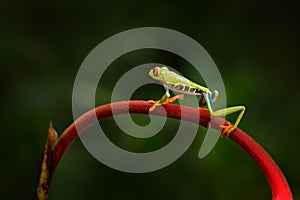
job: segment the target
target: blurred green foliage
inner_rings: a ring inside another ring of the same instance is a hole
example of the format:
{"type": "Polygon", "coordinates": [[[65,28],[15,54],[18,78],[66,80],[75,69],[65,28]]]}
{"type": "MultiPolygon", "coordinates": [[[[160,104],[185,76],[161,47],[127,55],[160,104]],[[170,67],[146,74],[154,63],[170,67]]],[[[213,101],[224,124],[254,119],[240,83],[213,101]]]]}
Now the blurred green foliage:
{"type": "MultiPolygon", "coordinates": [[[[1,101],[2,109],[1,130],[3,138],[1,142],[1,169],[3,176],[0,189],[2,199],[34,199],[39,173],[40,162],[50,119],[60,134],[73,120],[71,107],[72,87],[77,71],[87,54],[97,45],[108,37],[131,28],[150,26],[164,27],[176,30],[188,35],[200,43],[209,53],[219,68],[226,87],[228,105],[245,105],[247,109],[240,126],[258,141],[270,153],[286,175],[296,199],[300,197],[300,163],[298,158],[300,137],[298,131],[299,107],[299,54],[300,42],[299,13],[297,5],[291,1],[218,1],[179,2],[169,1],[160,2],[140,1],[102,1],[96,2],[70,1],[63,3],[59,1],[0,1],[0,11],[1,101]]],[[[211,153],[200,161],[197,156],[206,129],[200,127],[198,136],[185,154],[170,166],[155,172],[143,174],[130,174],[116,171],[105,166],[93,158],[78,139],[74,143],[63,157],[54,176],[50,191],[50,199],[217,199],[271,199],[271,194],[265,179],[256,165],[237,145],[230,141],[220,140],[211,153]]],[[[147,52],[133,52],[117,60],[107,72],[102,82],[106,91],[103,99],[97,99],[99,104],[108,103],[110,92],[117,79],[123,73],[136,65],[148,62],[163,62],[175,68],[185,62],[173,55],[160,51],[147,52]],[[120,72],[118,66],[124,67],[120,72]]],[[[109,130],[110,138],[125,148],[143,151],[143,142],[123,137],[121,131],[116,128],[112,119],[107,119],[100,123],[109,130]]],[[[146,145],[146,150],[158,148],[173,137],[173,129],[177,122],[171,119],[166,126],[164,131],[146,145]]],[[[158,99],[163,93],[163,88],[156,86],[147,86],[135,93],[137,99],[158,99]]],[[[133,116],[138,123],[148,124],[148,116],[133,116]]],[[[194,81],[198,76],[188,71],[180,72],[194,81]]]]}

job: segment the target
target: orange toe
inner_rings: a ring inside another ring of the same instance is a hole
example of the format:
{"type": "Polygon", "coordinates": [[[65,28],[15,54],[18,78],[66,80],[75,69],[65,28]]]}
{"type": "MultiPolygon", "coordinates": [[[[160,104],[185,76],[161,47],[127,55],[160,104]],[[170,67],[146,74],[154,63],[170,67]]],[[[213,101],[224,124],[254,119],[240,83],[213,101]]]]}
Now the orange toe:
{"type": "Polygon", "coordinates": [[[148,103],[156,103],[160,101],[158,100],[154,101],[156,100],[148,100],[148,103]]]}
{"type": "Polygon", "coordinates": [[[184,94],[180,94],[178,95],[177,95],[179,100],[184,100],[184,94]]]}
{"type": "Polygon", "coordinates": [[[222,128],[222,132],[220,136],[221,139],[224,135],[226,135],[226,139],[228,139],[229,135],[228,131],[233,125],[230,123],[228,121],[226,125],[220,125],[220,128],[222,128]]]}

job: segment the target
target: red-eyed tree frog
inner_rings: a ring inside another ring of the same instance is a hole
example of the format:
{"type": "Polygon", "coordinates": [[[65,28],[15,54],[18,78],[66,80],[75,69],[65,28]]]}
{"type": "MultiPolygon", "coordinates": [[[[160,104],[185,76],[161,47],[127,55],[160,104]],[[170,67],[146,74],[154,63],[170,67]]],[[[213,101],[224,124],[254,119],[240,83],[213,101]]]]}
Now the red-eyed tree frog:
{"type": "Polygon", "coordinates": [[[163,86],[164,86],[166,91],[162,98],[158,101],[154,101],[150,100],[149,102],[154,104],[150,107],[149,111],[151,112],[158,106],[163,104],[167,104],[173,102],[178,99],[183,100],[185,95],[197,96],[201,96],[199,104],[200,108],[201,107],[206,105],[209,112],[211,116],[225,116],[232,113],[239,112],[239,114],[234,124],[222,125],[223,130],[221,136],[221,138],[224,134],[228,137],[231,132],[237,127],[245,111],[245,106],[236,106],[218,110],[214,111],[214,103],[218,96],[219,92],[216,90],[211,91],[207,88],[195,83],[180,75],[170,70],[166,67],[156,67],[149,71],[149,76],[154,79],[160,81],[163,86]],[[169,89],[179,94],[170,98],[169,89]]]}

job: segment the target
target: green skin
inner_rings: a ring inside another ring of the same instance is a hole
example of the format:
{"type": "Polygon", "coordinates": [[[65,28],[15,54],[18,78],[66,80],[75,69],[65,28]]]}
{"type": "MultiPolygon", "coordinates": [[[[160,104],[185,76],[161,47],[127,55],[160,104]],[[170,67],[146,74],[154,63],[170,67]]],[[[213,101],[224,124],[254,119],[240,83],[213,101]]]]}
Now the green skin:
{"type": "MultiPolygon", "coordinates": [[[[177,99],[182,98],[184,94],[194,96],[206,94],[204,98],[209,112],[211,116],[225,116],[232,113],[239,112],[239,114],[234,124],[227,126],[221,126],[224,128],[222,134],[227,134],[227,138],[231,132],[237,127],[245,111],[245,106],[236,106],[215,111],[213,111],[211,103],[215,102],[217,96],[210,101],[209,99],[213,93],[207,88],[199,85],[176,73],[171,71],[166,67],[156,67],[149,71],[149,76],[154,79],[160,81],[165,88],[166,92],[162,98],[158,101],[153,104],[149,111],[153,111],[157,106],[171,102],[177,99]],[[181,94],[174,97],[172,101],[168,101],[170,96],[169,89],[176,92],[181,94]]],[[[216,91],[216,96],[218,93],[216,91]]]]}

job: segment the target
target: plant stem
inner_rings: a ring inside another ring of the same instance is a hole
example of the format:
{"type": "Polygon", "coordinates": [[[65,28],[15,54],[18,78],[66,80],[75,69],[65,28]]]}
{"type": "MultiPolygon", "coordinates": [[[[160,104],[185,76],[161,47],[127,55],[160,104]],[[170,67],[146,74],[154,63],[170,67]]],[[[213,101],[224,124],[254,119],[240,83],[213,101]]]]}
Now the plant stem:
{"type": "MultiPolygon", "coordinates": [[[[62,156],[71,143],[75,140],[76,137],[86,129],[99,120],[112,116],[112,105],[114,108],[114,115],[119,114],[125,114],[129,112],[139,114],[148,114],[152,104],[147,101],[131,101],[117,102],[100,106],[84,114],[68,127],[56,141],[51,143],[56,145],[52,152],[52,156],[47,156],[53,158],[52,163],[48,169],[50,177],[47,177],[47,181],[43,181],[42,175],[41,173],[38,191],[43,190],[40,187],[41,183],[47,183],[47,186],[43,185],[43,187],[47,190],[42,192],[46,198],[37,197],[40,199],[47,199],[47,195],[52,174],[53,174],[62,156]],[[95,118],[95,113],[97,117],[95,118]]],[[[256,142],[248,135],[237,127],[234,131],[232,131],[229,137],[231,139],[244,149],[254,160],[263,172],[270,186],[272,192],[273,200],[292,200],[292,195],[289,186],[284,176],[279,168],[267,152],[256,142]]],[[[211,118],[207,109],[187,107],[188,106],[181,106],[174,104],[163,105],[165,113],[160,105],[150,114],[164,116],[167,112],[167,117],[180,119],[202,125],[206,127],[210,126],[220,131],[220,126],[228,122],[219,117],[215,117],[211,118]],[[181,112],[186,113],[181,116],[181,112]],[[199,113],[201,117],[199,118],[199,113]]],[[[49,132],[54,130],[49,129],[49,132]]]]}

